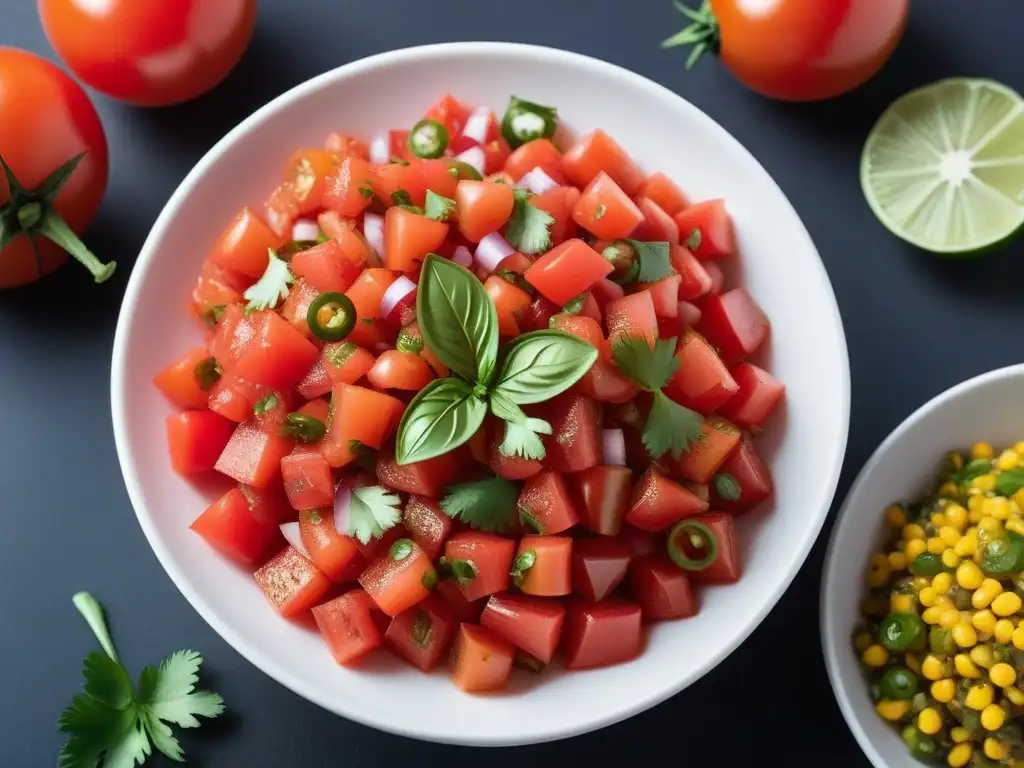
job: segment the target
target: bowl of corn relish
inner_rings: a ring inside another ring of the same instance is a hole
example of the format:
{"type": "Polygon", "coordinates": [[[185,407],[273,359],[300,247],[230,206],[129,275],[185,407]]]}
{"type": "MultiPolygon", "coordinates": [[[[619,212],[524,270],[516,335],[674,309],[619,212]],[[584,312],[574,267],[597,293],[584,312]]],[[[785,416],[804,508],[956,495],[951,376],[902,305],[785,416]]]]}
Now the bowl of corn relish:
{"type": "Polygon", "coordinates": [[[1024,768],[1024,364],[995,371],[964,382],[940,395],[911,415],[882,443],[860,473],[841,510],[829,544],[821,590],[821,629],[827,668],[840,708],[861,748],[877,768],[909,768],[923,763],[954,768],[1024,768]]]}

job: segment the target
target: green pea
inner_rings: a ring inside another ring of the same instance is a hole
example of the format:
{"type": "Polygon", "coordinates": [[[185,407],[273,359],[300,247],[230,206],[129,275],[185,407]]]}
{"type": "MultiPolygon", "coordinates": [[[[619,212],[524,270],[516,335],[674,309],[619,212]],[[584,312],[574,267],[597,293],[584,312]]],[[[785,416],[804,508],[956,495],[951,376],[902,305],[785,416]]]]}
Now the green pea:
{"type": "Polygon", "coordinates": [[[943,565],[940,557],[930,552],[926,552],[916,556],[909,566],[910,572],[915,576],[922,576],[932,578],[943,570],[943,565]]]}
{"type": "Polygon", "coordinates": [[[916,614],[902,613],[891,613],[880,622],[878,634],[879,642],[890,651],[903,652],[924,641],[925,637],[925,625],[922,619],[916,614]]]}
{"type": "Polygon", "coordinates": [[[881,691],[884,698],[893,699],[910,699],[918,692],[918,679],[908,668],[901,666],[892,666],[885,671],[881,679],[881,691]]]}

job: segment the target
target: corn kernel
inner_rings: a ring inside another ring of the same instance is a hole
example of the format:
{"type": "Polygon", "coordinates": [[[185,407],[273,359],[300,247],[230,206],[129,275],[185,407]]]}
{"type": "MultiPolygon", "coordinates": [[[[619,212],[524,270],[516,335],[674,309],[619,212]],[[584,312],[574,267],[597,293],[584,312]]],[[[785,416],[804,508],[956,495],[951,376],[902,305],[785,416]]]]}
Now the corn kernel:
{"type": "Polygon", "coordinates": [[[991,604],[992,610],[997,616],[1004,617],[1012,616],[1022,609],[1022,599],[1014,592],[1003,592],[994,599],[991,604]]]}
{"type": "Polygon", "coordinates": [[[921,668],[920,663],[916,655],[912,653],[907,653],[904,660],[907,667],[916,674],[921,674],[921,668]]]}
{"type": "Polygon", "coordinates": [[[992,737],[989,737],[984,740],[983,749],[985,756],[992,760],[1001,760],[1008,756],[1009,751],[1006,745],[992,737]]]}
{"type": "Polygon", "coordinates": [[[1020,457],[1014,449],[1005,449],[999,456],[996,462],[996,466],[999,470],[1004,471],[1010,470],[1016,468],[1020,460],[1020,457]]]}
{"type": "Polygon", "coordinates": [[[969,654],[972,661],[981,668],[987,669],[993,666],[995,662],[994,655],[992,649],[984,645],[980,645],[972,648],[969,654]]]}
{"type": "Polygon", "coordinates": [[[923,589],[931,585],[931,581],[928,577],[922,576],[918,576],[913,578],[912,585],[915,590],[919,592],[923,589]]]}
{"type": "Polygon", "coordinates": [[[952,547],[958,542],[961,537],[961,533],[957,529],[950,525],[942,525],[938,531],[938,535],[947,546],[948,547],[952,547]]]}
{"type": "Polygon", "coordinates": [[[916,612],[916,607],[914,599],[911,595],[903,594],[893,594],[891,601],[891,610],[895,613],[912,613],[916,612]]]}
{"type": "Polygon", "coordinates": [[[993,535],[1001,534],[1002,526],[1000,520],[990,515],[984,515],[978,524],[979,532],[984,532],[993,535]]]}
{"type": "Polygon", "coordinates": [[[904,553],[910,563],[919,555],[922,554],[927,550],[927,546],[925,542],[921,537],[917,539],[912,539],[905,542],[904,553]]]}
{"type": "Polygon", "coordinates": [[[1024,488],[1022,488],[1017,491],[1013,494],[1013,499],[1016,504],[1020,509],[1024,509],[1024,488]]]}
{"type": "Polygon", "coordinates": [[[971,733],[969,729],[961,726],[951,728],[950,735],[951,740],[956,744],[964,743],[971,739],[971,733]]]}
{"type": "Polygon", "coordinates": [[[991,444],[984,442],[977,442],[970,448],[970,455],[972,460],[981,459],[991,459],[994,454],[991,444]]]}
{"type": "Polygon", "coordinates": [[[1002,586],[1000,582],[991,578],[985,578],[980,585],[971,596],[971,604],[975,609],[980,610],[988,607],[993,601],[1002,591],[1002,586]]]}
{"type": "Polygon", "coordinates": [[[887,566],[884,568],[871,568],[866,575],[866,582],[869,587],[874,588],[880,588],[886,586],[891,575],[887,566]]]}
{"type": "Polygon", "coordinates": [[[993,690],[991,685],[985,684],[972,686],[968,691],[965,698],[965,703],[968,708],[973,709],[980,712],[993,703],[993,690]]]}
{"type": "Polygon", "coordinates": [[[996,619],[994,615],[991,611],[987,610],[980,610],[973,614],[971,621],[972,626],[979,632],[994,633],[996,624],[996,619]]]}
{"type": "Polygon", "coordinates": [[[954,665],[957,672],[961,677],[975,679],[981,677],[981,672],[967,654],[961,653],[954,656],[954,665]]]}
{"type": "Polygon", "coordinates": [[[1012,639],[1014,628],[1013,622],[1009,619],[1004,618],[997,621],[995,626],[994,635],[996,642],[1003,644],[1009,644],[1012,639]]]}
{"type": "MultiPolygon", "coordinates": [[[[969,743],[957,743],[949,752],[946,757],[948,765],[952,768],[963,768],[968,765],[973,756],[973,746],[969,743]]],[[[960,728],[956,728],[952,730],[966,731],[966,729],[960,728]]]]}
{"type": "MultiPolygon", "coordinates": [[[[957,645],[963,648],[969,648],[973,646],[978,642],[978,638],[976,630],[968,623],[961,618],[958,613],[959,622],[952,627],[952,636],[957,645]]],[[[940,626],[943,621],[940,617],[940,626]]]]}
{"type": "Polygon", "coordinates": [[[971,556],[975,554],[977,547],[977,540],[976,535],[972,533],[968,533],[961,538],[954,547],[953,551],[962,558],[971,556]]]}
{"type": "Polygon", "coordinates": [[[1019,535],[1024,536],[1024,519],[1017,517],[1011,517],[1011,519],[1006,522],[1005,526],[1006,530],[1011,531],[1019,535]]]}
{"type": "Polygon", "coordinates": [[[863,663],[870,667],[879,668],[885,665],[889,659],[889,653],[885,647],[879,644],[875,644],[870,646],[863,652],[862,657],[863,663]]]}
{"type": "Polygon", "coordinates": [[[947,543],[937,536],[927,538],[927,551],[936,555],[941,555],[949,546],[947,543]]]}
{"type": "Polygon", "coordinates": [[[870,633],[866,632],[860,632],[855,638],[855,646],[858,652],[863,652],[874,643],[874,639],[870,633]]]}
{"type": "Polygon", "coordinates": [[[939,594],[945,594],[953,587],[953,579],[951,574],[942,572],[933,577],[931,584],[939,594]]]}
{"type": "Polygon", "coordinates": [[[927,680],[936,681],[942,679],[943,675],[942,663],[934,654],[930,654],[925,657],[921,664],[921,673],[927,680]]]}
{"type": "Polygon", "coordinates": [[[956,608],[951,598],[946,594],[942,594],[937,596],[935,605],[941,609],[946,610],[951,610],[956,608]]]}
{"type": "Polygon", "coordinates": [[[885,516],[886,519],[889,524],[894,527],[901,528],[907,523],[907,517],[903,508],[898,505],[892,505],[886,509],[885,516]]]}
{"type": "Polygon", "coordinates": [[[1024,705],[1024,692],[1015,687],[1008,687],[1003,690],[1004,694],[1009,701],[1016,706],[1020,706],[1024,705]]]}
{"type": "Polygon", "coordinates": [[[930,515],[929,519],[931,523],[936,529],[940,528],[946,524],[946,520],[945,515],[941,512],[935,512],[930,515]]]}
{"type": "Polygon", "coordinates": [[[1018,626],[1014,631],[1011,640],[1014,647],[1018,650],[1024,650],[1024,626],[1018,626]]]}
{"type": "Polygon", "coordinates": [[[969,513],[980,512],[984,498],[977,495],[975,495],[968,498],[967,507],[969,513]]]}
{"type": "MultiPolygon", "coordinates": [[[[984,577],[980,568],[974,563],[970,561],[965,561],[960,564],[957,569],[956,574],[957,581],[960,586],[966,589],[975,590],[980,587],[984,577]]],[[[936,587],[937,591],[945,592],[947,590],[940,590],[936,587]]],[[[949,574],[940,574],[936,577],[949,574]]],[[[935,585],[933,578],[933,587],[935,585]]]]}
{"type": "Polygon", "coordinates": [[[1006,688],[1013,685],[1016,680],[1016,672],[1013,666],[1005,662],[1000,662],[991,667],[989,671],[989,677],[994,684],[1002,688],[1006,688]]]}
{"type": "Polygon", "coordinates": [[[961,504],[953,502],[946,506],[945,511],[946,523],[958,530],[963,530],[967,522],[967,510],[961,504]]]}
{"type": "Polygon", "coordinates": [[[925,539],[925,532],[922,526],[916,523],[911,523],[906,525],[902,529],[901,534],[903,541],[909,541],[915,539],[925,539]]]}
{"type": "Polygon", "coordinates": [[[998,730],[1004,724],[1006,717],[1006,713],[1004,709],[996,704],[991,704],[982,711],[980,717],[981,724],[986,730],[993,731],[998,730]]]}
{"type": "Polygon", "coordinates": [[[930,693],[935,700],[941,703],[948,703],[952,701],[955,696],[955,682],[951,679],[947,678],[933,682],[930,688],[930,693]]]}
{"type": "Polygon", "coordinates": [[[894,722],[903,718],[909,712],[909,702],[905,700],[895,700],[883,699],[876,704],[876,712],[887,721],[894,722]]]}
{"type": "Polygon", "coordinates": [[[918,599],[921,604],[926,607],[929,607],[935,604],[938,594],[934,588],[930,586],[921,589],[918,595],[918,599]]]}
{"type": "Polygon", "coordinates": [[[933,735],[939,732],[942,728],[942,718],[938,711],[932,707],[925,707],[918,715],[917,722],[917,726],[919,730],[928,735],[933,735]]]}
{"type": "Polygon", "coordinates": [[[901,571],[906,569],[908,564],[906,555],[902,552],[891,552],[888,556],[888,565],[892,571],[901,571]]]}
{"type": "Polygon", "coordinates": [[[939,495],[942,497],[953,497],[957,495],[959,491],[958,485],[954,482],[950,481],[946,481],[941,484],[939,488],[939,495]]]}
{"type": "Polygon", "coordinates": [[[970,487],[975,490],[985,493],[993,491],[996,485],[996,478],[994,474],[990,472],[973,478],[970,482],[970,487]]]}
{"type": "Polygon", "coordinates": [[[960,612],[954,608],[952,609],[944,609],[939,617],[938,624],[941,627],[945,629],[952,629],[960,625],[962,617],[960,616],[960,612]]]}
{"type": "Polygon", "coordinates": [[[1000,496],[990,498],[986,498],[982,505],[982,511],[984,515],[991,517],[997,520],[1006,520],[1010,517],[1011,511],[1011,506],[1009,500],[1000,496]]]}
{"type": "Polygon", "coordinates": [[[962,558],[952,549],[946,549],[941,556],[941,560],[944,566],[951,569],[955,569],[960,563],[962,558]]]}
{"type": "Polygon", "coordinates": [[[944,614],[944,609],[938,606],[931,606],[922,612],[921,618],[926,624],[933,625],[938,623],[940,618],[944,614]]]}

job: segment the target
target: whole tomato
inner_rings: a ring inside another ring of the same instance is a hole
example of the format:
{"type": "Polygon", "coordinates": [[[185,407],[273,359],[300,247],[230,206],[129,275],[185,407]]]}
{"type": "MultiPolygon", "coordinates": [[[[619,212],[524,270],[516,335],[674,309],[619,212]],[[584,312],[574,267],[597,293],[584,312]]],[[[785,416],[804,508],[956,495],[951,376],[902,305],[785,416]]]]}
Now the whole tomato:
{"type": "Polygon", "coordinates": [[[256,14],[256,0],[79,0],[38,0],[39,13],[48,39],[58,54],[81,80],[112,97],[143,106],[164,106],[189,100],[207,92],[223,80],[239,61],[251,38],[256,14]]]}
{"type": "Polygon", "coordinates": [[[84,91],[67,75],[46,60],[20,50],[0,47],[0,159],[5,173],[0,178],[0,290],[33,282],[65,263],[69,253],[84,264],[100,283],[113,273],[114,263],[101,264],[76,237],[95,217],[106,188],[108,173],[107,143],[99,117],[84,91]]]}
{"type": "Polygon", "coordinates": [[[687,65],[688,69],[706,52],[714,53],[740,82],[763,95],[782,100],[805,101],[827,99],[852,90],[873,76],[886,62],[902,36],[908,15],[909,0],[705,0],[698,11],[676,3],[676,7],[692,22],[689,27],[663,42],[663,47],[693,45],[687,65]]]}

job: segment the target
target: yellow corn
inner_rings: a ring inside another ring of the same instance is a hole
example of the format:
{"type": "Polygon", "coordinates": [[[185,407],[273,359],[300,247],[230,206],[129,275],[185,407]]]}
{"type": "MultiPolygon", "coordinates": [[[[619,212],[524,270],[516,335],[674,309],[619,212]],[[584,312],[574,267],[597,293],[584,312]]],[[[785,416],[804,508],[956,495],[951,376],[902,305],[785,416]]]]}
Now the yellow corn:
{"type": "Polygon", "coordinates": [[[938,623],[945,610],[937,605],[928,608],[922,612],[921,618],[925,623],[933,625],[938,623]]]}
{"type": "Polygon", "coordinates": [[[916,655],[912,653],[906,653],[905,660],[906,666],[916,674],[921,674],[921,668],[920,663],[916,655]]]}
{"type": "Polygon", "coordinates": [[[929,586],[920,590],[918,597],[919,602],[925,607],[929,607],[935,604],[938,594],[936,590],[933,587],[929,586]]]}
{"type": "Polygon", "coordinates": [[[1001,662],[992,666],[989,671],[989,677],[994,684],[1002,688],[1006,688],[1013,685],[1016,680],[1016,672],[1013,666],[1005,662],[1001,662]]]}
{"type": "Polygon", "coordinates": [[[980,712],[993,703],[993,690],[991,685],[985,684],[972,686],[968,691],[965,698],[965,706],[980,712]]]}
{"type": "Polygon", "coordinates": [[[969,729],[961,726],[956,726],[951,729],[950,734],[951,739],[954,743],[958,744],[969,741],[971,738],[971,733],[969,729]]]}
{"type": "Polygon", "coordinates": [[[925,707],[918,715],[917,722],[917,726],[919,730],[928,735],[933,735],[939,732],[942,728],[942,718],[938,711],[932,707],[925,707]]]}
{"type": "Polygon", "coordinates": [[[955,609],[955,605],[949,596],[945,594],[942,594],[937,596],[935,605],[941,609],[946,610],[951,610],[955,609]]]}
{"type": "Polygon", "coordinates": [[[941,703],[949,703],[955,696],[955,682],[951,679],[947,678],[933,682],[930,688],[930,693],[935,700],[941,703]]]}
{"type": "Polygon", "coordinates": [[[897,721],[903,718],[909,710],[909,702],[905,700],[893,700],[883,699],[876,704],[876,712],[883,718],[891,722],[897,721]]]}
{"type": "Polygon", "coordinates": [[[988,516],[1001,521],[1006,520],[1010,517],[1011,511],[1011,506],[1009,500],[1004,497],[998,496],[991,498],[986,498],[982,504],[982,511],[984,515],[988,516]]]}
{"type": "MultiPolygon", "coordinates": [[[[958,743],[947,753],[947,764],[952,768],[963,768],[968,765],[973,756],[973,746],[969,743],[958,743]]],[[[953,731],[958,730],[966,731],[966,729],[956,727],[953,731]]]]}
{"type": "Polygon", "coordinates": [[[906,555],[902,552],[891,552],[888,556],[888,564],[891,570],[896,571],[901,571],[907,568],[908,563],[906,555]]]}
{"type": "Polygon", "coordinates": [[[1002,524],[1000,520],[990,515],[984,515],[978,524],[979,532],[986,532],[990,534],[989,538],[1000,533],[1002,529],[1002,524]]]}
{"type": "Polygon", "coordinates": [[[1008,756],[1009,752],[1008,748],[1001,742],[991,737],[989,737],[984,740],[983,749],[985,756],[992,760],[1001,760],[1008,756]]]}
{"type": "Polygon", "coordinates": [[[989,578],[985,578],[971,596],[971,603],[974,608],[980,610],[988,607],[993,601],[1003,590],[1001,583],[995,579],[989,578]]]}
{"type": "Polygon", "coordinates": [[[1014,592],[1004,592],[996,597],[991,604],[992,610],[997,616],[1004,617],[1012,616],[1021,610],[1022,604],[1021,598],[1014,592]]]}
{"type": "Polygon", "coordinates": [[[1015,687],[1008,687],[1003,690],[1004,694],[1009,701],[1016,706],[1020,706],[1024,705],[1024,692],[1015,687]]]}
{"type": "Polygon", "coordinates": [[[1015,443],[1012,447],[1014,451],[1020,454],[1024,453],[1024,441],[1020,441],[1015,443]]]}
{"type": "Polygon", "coordinates": [[[932,578],[931,586],[940,594],[946,594],[953,586],[953,579],[950,573],[942,572],[932,578]]]}
{"type": "Polygon", "coordinates": [[[1020,509],[1024,509],[1024,487],[1014,493],[1013,498],[1014,501],[1020,509]]]}
{"type": "Polygon", "coordinates": [[[911,595],[903,594],[893,594],[890,603],[892,612],[899,613],[914,613],[916,610],[915,600],[911,595]]]}
{"type": "Polygon", "coordinates": [[[939,617],[938,623],[940,627],[947,629],[952,629],[961,623],[961,617],[959,612],[954,608],[950,609],[944,609],[939,617]]]}
{"type": "Polygon", "coordinates": [[[954,547],[953,551],[961,557],[968,557],[974,555],[977,549],[977,538],[974,529],[970,529],[961,538],[954,547]]]}
{"type": "Polygon", "coordinates": [[[910,523],[902,527],[901,536],[904,541],[909,541],[915,539],[925,539],[925,532],[923,527],[916,523],[910,523]]]}
{"type": "Polygon", "coordinates": [[[956,553],[953,549],[946,549],[941,556],[941,560],[944,566],[951,569],[955,569],[961,561],[961,556],[956,553]]]}
{"type": "Polygon", "coordinates": [[[1012,621],[1004,618],[997,621],[995,626],[994,635],[996,642],[1003,644],[1009,644],[1012,640],[1013,633],[1015,628],[1012,621]]]}
{"type": "MultiPolygon", "coordinates": [[[[962,677],[976,679],[981,677],[981,672],[967,654],[961,653],[954,656],[954,665],[957,673],[962,677]]],[[[874,666],[870,664],[865,659],[865,663],[869,666],[874,666]]],[[[866,655],[871,649],[865,652],[866,655]]]]}
{"type": "Polygon", "coordinates": [[[935,512],[930,515],[929,519],[932,525],[937,529],[947,524],[945,516],[942,512],[935,512]]]}
{"type": "Polygon", "coordinates": [[[991,444],[984,442],[977,442],[971,447],[970,452],[971,459],[991,459],[994,453],[991,444]]]}
{"type": "Polygon", "coordinates": [[[1005,527],[1008,531],[1012,531],[1017,534],[1024,536],[1024,520],[1018,516],[1011,516],[1011,519],[1006,522],[1005,527]]]}
{"type": "Polygon", "coordinates": [[[885,665],[889,659],[889,652],[885,647],[879,644],[875,644],[868,647],[862,654],[862,660],[865,665],[875,668],[879,668],[885,665]]]}
{"type": "Polygon", "coordinates": [[[923,538],[916,538],[905,542],[904,554],[907,556],[908,562],[912,562],[918,555],[922,554],[927,550],[927,546],[923,538]]]}
{"type": "Polygon", "coordinates": [[[886,509],[885,516],[888,523],[894,527],[901,528],[906,525],[907,519],[905,511],[898,505],[892,505],[886,509]]]}
{"type": "MultiPolygon", "coordinates": [[[[984,578],[982,571],[976,564],[970,561],[964,561],[958,567],[956,573],[957,583],[962,587],[966,589],[975,590],[979,588],[984,578]]],[[[944,573],[936,576],[937,579],[940,576],[949,575],[944,573]]],[[[945,592],[947,590],[940,590],[936,587],[937,591],[945,592]]]]}
{"type": "Polygon", "coordinates": [[[927,539],[926,543],[928,552],[936,555],[940,555],[951,546],[937,536],[935,536],[927,539]]]}
{"type": "Polygon", "coordinates": [[[995,660],[993,652],[991,648],[985,645],[980,645],[972,648],[969,654],[972,661],[980,667],[988,669],[995,664],[995,660]]]}
{"type": "MultiPolygon", "coordinates": [[[[967,510],[959,503],[953,502],[946,506],[945,511],[946,523],[955,528],[962,531],[965,527],[967,523],[967,510]]],[[[953,493],[957,493],[955,484],[953,487],[953,493]]]]}
{"type": "Polygon", "coordinates": [[[1013,469],[1017,467],[1020,460],[1018,453],[1013,449],[1006,449],[1001,453],[996,461],[996,466],[999,470],[1004,471],[1013,469]]]}
{"type": "Polygon", "coordinates": [[[954,527],[948,524],[940,527],[937,534],[948,547],[952,547],[958,542],[961,537],[961,533],[954,527]]]}
{"type": "Polygon", "coordinates": [[[871,567],[866,574],[866,582],[869,587],[874,588],[884,587],[887,583],[891,573],[887,565],[884,568],[880,567],[871,567]]]}
{"type": "Polygon", "coordinates": [[[918,576],[913,578],[912,582],[913,588],[919,592],[921,590],[931,585],[931,581],[928,577],[922,576],[918,576]]]}
{"type": "Polygon", "coordinates": [[[993,731],[997,730],[1003,726],[1006,718],[1006,713],[1004,709],[996,704],[991,704],[982,711],[980,717],[981,724],[986,730],[993,731]]]}
{"type": "Polygon", "coordinates": [[[936,681],[942,679],[943,675],[942,663],[934,654],[930,654],[921,662],[921,673],[927,680],[936,681]]]}
{"type": "Polygon", "coordinates": [[[983,632],[991,634],[995,632],[996,624],[996,619],[994,615],[991,611],[986,609],[977,611],[972,617],[971,622],[973,627],[980,632],[983,632]]]}
{"type": "Polygon", "coordinates": [[[992,473],[987,473],[974,478],[970,481],[970,487],[983,493],[991,492],[995,489],[996,481],[996,476],[992,473]]]}
{"type": "Polygon", "coordinates": [[[1014,647],[1018,650],[1024,650],[1024,626],[1018,625],[1014,631],[1011,640],[1014,647]]]}

